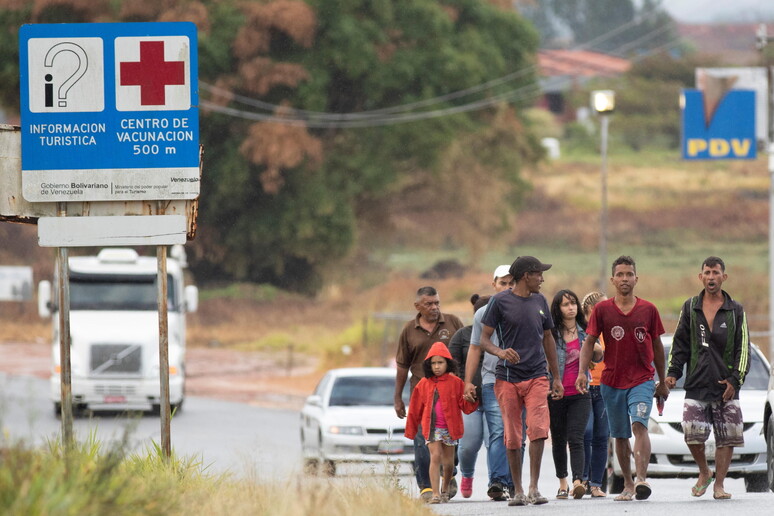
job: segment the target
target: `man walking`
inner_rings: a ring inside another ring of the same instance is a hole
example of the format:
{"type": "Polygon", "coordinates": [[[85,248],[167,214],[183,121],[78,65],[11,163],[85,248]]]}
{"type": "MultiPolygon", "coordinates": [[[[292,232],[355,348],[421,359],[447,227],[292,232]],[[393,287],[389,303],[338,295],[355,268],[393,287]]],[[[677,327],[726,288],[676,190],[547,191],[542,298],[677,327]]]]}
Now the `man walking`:
{"type": "MultiPolygon", "coordinates": [[[[427,286],[420,288],[417,292],[414,305],[418,313],[415,318],[407,322],[400,334],[396,356],[397,371],[394,398],[394,406],[397,416],[402,419],[406,417],[406,408],[401,396],[410,370],[412,374],[410,387],[412,394],[414,388],[424,376],[422,365],[432,344],[436,342],[442,342],[448,347],[451,338],[455,332],[464,326],[461,320],[455,315],[440,313],[440,297],[435,287],[427,286]]],[[[416,480],[422,499],[428,501],[433,497],[429,474],[430,455],[420,427],[414,440],[414,463],[416,480]]],[[[450,491],[450,498],[456,493],[456,482],[453,481],[450,491]]]]}
{"type": "Polygon", "coordinates": [[[742,305],[735,301],[721,288],[727,277],[723,260],[711,255],[702,262],[702,272],[698,276],[704,287],[699,295],[688,299],[683,305],[670,354],[666,385],[673,388],[687,366],[682,424],[685,440],[700,471],[698,481],[690,492],[696,497],[704,495],[712,480],[712,472],[709,468],[705,452],[705,444],[712,428],[715,438],[715,480],[713,489],[714,499],[730,499],[731,495],[724,490],[724,483],[735,446],[743,446],[743,420],[739,398],[739,391],[749,370],[749,357],[750,349],[746,316],[742,305]]]}
{"type": "Polygon", "coordinates": [[[651,303],[634,295],[634,289],[638,280],[635,261],[630,256],[620,256],[613,262],[611,281],[616,291],[615,297],[600,302],[595,306],[587,327],[587,336],[582,347],[576,389],[582,393],[588,392],[588,380],[586,372],[597,340],[602,334],[605,345],[605,366],[601,379],[601,393],[606,405],[611,435],[615,440],[615,449],[624,479],[624,490],[614,499],[618,501],[645,500],[651,495],[651,489],[646,479],[651,447],[648,432],[648,422],[655,394],[665,398],[669,395],[665,379],[665,355],[660,336],[665,332],[657,308],[651,303]],[[634,448],[636,484],[633,480],[630,459],[632,452],[629,440],[633,433],[635,438],[634,448]],[[654,372],[658,374],[660,382],[656,388],[654,381],[654,372]]]}
{"type": "MultiPolygon", "coordinates": [[[[487,494],[493,501],[506,501],[513,486],[504,443],[504,429],[501,411],[494,390],[498,358],[490,353],[484,353],[483,360],[480,340],[483,326],[482,322],[487,306],[483,306],[475,312],[471,337],[466,359],[465,376],[466,388],[472,385],[477,370],[481,370],[481,403],[478,410],[483,412],[487,430],[486,448],[489,478],[487,494]]],[[[514,284],[509,265],[500,265],[495,269],[492,283],[495,293],[510,290],[514,284]]],[[[468,480],[464,475],[465,467],[462,461],[463,453],[461,441],[460,452],[460,463],[463,474],[461,489],[464,496],[472,487],[472,475],[468,480]]],[[[491,340],[496,347],[499,343],[496,333],[491,335],[491,340]]]]}
{"type": "MultiPolygon", "coordinates": [[[[529,255],[515,259],[509,270],[515,282],[513,289],[500,292],[492,297],[482,320],[481,348],[498,357],[494,390],[502,413],[506,451],[514,488],[514,494],[508,505],[544,504],[548,501],[537,489],[545,440],[548,436],[550,422],[547,398],[562,399],[563,387],[559,376],[555,343],[551,331],[553,323],[546,299],[540,293],[544,272],[552,267],[529,255]],[[522,410],[526,406],[531,478],[526,497],[522,485],[522,410]],[[552,389],[546,376],[549,368],[554,379],[552,389]],[[499,347],[493,344],[492,337],[496,331],[499,347]]],[[[465,395],[471,401],[476,394],[473,384],[467,384],[465,395]]]]}

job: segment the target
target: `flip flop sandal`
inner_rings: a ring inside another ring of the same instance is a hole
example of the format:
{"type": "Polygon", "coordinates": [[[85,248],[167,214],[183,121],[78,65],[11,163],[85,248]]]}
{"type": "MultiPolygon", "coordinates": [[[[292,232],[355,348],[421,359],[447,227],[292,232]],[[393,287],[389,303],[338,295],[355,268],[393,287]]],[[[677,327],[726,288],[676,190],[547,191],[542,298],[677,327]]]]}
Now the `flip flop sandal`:
{"type": "Polygon", "coordinates": [[[527,500],[530,504],[537,505],[545,504],[549,502],[548,501],[547,498],[543,497],[539,492],[536,492],[529,495],[528,494],[527,500]]]}
{"type": "Polygon", "coordinates": [[[719,500],[724,500],[731,499],[732,495],[731,494],[724,491],[719,493],[717,492],[713,493],[713,495],[714,499],[719,500]]]}
{"type": "Polygon", "coordinates": [[[691,488],[691,492],[692,496],[696,497],[700,497],[704,495],[712,482],[713,478],[709,477],[704,484],[700,484],[698,483],[691,488]]]}
{"type": "Polygon", "coordinates": [[[634,496],[634,494],[628,491],[622,491],[619,495],[614,498],[614,501],[632,501],[634,496]]]}
{"type": "Polygon", "coordinates": [[[652,490],[648,483],[644,481],[635,483],[635,498],[638,500],[644,500],[648,498],[651,494],[652,490]]]}
{"type": "Polygon", "coordinates": [[[437,496],[433,496],[429,501],[428,503],[431,504],[440,504],[441,502],[441,497],[437,496]]]}
{"type": "Polygon", "coordinates": [[[569,494],[568,489],[562,489],[560,488],[557,493],[556,498],[559,499],[568,499],[569,494]]]}
{"type": "Polygon", "coordinates": [[[529,503],[526,496],[522,493],[516,493],[511,499],[508,503],[509,506],[525,506],[529,503]]]}
{"type": "Polygon", "coordinates": [[[586,493],[586,486],[581,483],[578,483],[573,485],[572,494],[574,499],[581,499],[586,493]]]}
{"type": "Polygon", "coordinates": [[[590,490],[591,492],[591,497],[594,498],[602,498],[607,496],[607,494],[598,486],[591,486],[590,490]]]}

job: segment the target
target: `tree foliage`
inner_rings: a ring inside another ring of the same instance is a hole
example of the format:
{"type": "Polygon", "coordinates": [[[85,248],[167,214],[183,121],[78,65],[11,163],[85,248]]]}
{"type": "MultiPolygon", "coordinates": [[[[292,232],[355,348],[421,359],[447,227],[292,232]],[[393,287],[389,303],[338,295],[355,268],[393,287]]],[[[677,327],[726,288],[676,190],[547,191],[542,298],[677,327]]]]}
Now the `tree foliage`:
{"type": "MultiPolygon", "coordinates": [[[[539,146],[517,113],[533,99],[517,92],[535,85],[534,55],[538,40],[536,32],[504,0],[453,0],[182,0],[0,0],[0,42],[4,49],[15,49],[19,24],[26,23],[190,20],[199,27],[199,80],[216,88],[201,96],[216,105],[252,112],[256,110],[239,102],[244,96],[274,105],[272,115],[285,117],[295,109],[344,114],[373,111],[431,99],[476,86],[520,70],[525,72],[508,81],[458,99],[444,98],[433,101],[423,110],[440,110],[511,92],[516,98],[509,104],[406,123],[356,128],[318,127],[228,116],[203,107],[199,132],[205,151],[198,235],[192,246],[192,268],[202,280],[238,280],[270,282],[292,289],[315,291],[327,266],[345,256],[368,231],[397,226],[397,222],[432,206],[437,213],[455,214],[460,223],[482,212],[473,199],[477,177],[500,192],[485,209],[487,224],[468,224],[462,234],[477,232],[494,236],[513,214],[525,185],[519,180],[520,168],[540,158],[539,146]],[[468,185],[468,200],[455,193],[461,182],[468,185]],[[419,207],[411,201],[418,190],[423,192],[419,207]]],[[[0,70],[3,106],[18,108],[18,55],[4,57],[0,70]]],[[[439,224],[420,229],[464,245],[457,228],[439,224]]]]}
{"type": "Polygon", "coordinates": [[[550,48],[558,48],[568,46],[576,47],[580,46],[601,52],[624,56],[636,55],[649,52],[667,42],[674,41],[676,34],[674,22],[668,14],[661,6],[662,0],[577,0],[570,2],[563,0],[536,0],[522,2],[521,10],[537,27],[541,35],[541,45],[550,48]]]}

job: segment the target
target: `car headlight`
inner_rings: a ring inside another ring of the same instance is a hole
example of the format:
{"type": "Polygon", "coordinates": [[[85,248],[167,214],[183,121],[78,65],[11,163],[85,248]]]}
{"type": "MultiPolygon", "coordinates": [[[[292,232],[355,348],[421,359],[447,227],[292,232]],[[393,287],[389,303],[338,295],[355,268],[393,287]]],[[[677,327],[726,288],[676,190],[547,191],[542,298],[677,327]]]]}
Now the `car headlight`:
{"type": "Polygon", "coordinates": [[[333,425],[328,428],[329,433],[333,434],[344,435],[363,435],[363,428],[359,426],[343,426],[333,425]]]}
{"type": "Polygon", "coordinates": [[[655,419],[651,418],[649,418],[648,427],[648,432],[651,434],[656,434],[663,435],[664,433],[660,425],[655,419]]]}

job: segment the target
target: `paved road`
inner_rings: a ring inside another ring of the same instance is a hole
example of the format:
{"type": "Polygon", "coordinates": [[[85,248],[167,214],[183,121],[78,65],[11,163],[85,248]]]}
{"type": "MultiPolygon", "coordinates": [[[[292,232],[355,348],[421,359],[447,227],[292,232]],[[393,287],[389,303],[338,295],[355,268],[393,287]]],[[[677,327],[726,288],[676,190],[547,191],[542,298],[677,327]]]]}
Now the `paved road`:
{"type": "MultiPolygon", "coordinates": [[[[244,404],[187,396],[183,410],[172,419],[172,445],[178,456],[197,456],[214,472],[230,471],[237,474],[255,473],[275,478],[279,475],[286,476],[299,469],[300,453],[298,413],[293,411],[259,408],[244,404]]],[[[0,372],[0,430],[12,440],[23,440],[28,443],[39,444],[49,439],[57,439],[61,430],[61,421],[53,416],[53,405],[48,399],[48,381],[30,376],[12,376],[0,372]]],[[[78,441],[84,440],[93,430],[102,442],[119,441],[126,431],[130,432],[130,445],[135,450],[141,451],[153,441],[160,443],[160,421],[158,416],[150,415],[128,418],[109,413],[100,417],[75,419],[74,432],[78,441]]]]}
{"type": "MultiPolygon", "coordinates": [[[[214,472],[232,472],[239,476],[270,480],[285,479],[299,472],[300,456],[298,412],[260,408],[244,404],[188,396],[184,410],[172,420],[172,445],[179,456],[196,456],[214,472]]],[[[596,516],[628,514],[654,516],[665,514],[684,516],[698,515],[706,516],[728,511],[743,516],[770,515],[774,509],[774,493],[745,493],[743,480],[730,479],[726,487],[735,497],[729,501],[714,501],[709,494],[699,499],[690,497],[690,488],[696,480],[688,479],[652,479],[653,494],[648,501],[622,503],[608,499],[553,500],[558,485],[553,473],[553,464],[548,447],[543,460],[543,473],[539,485],[541,492],[551,500],[544,506],[508,507],[506,503],[489,501],[486,496],[486,461],[484,452],[479,454],[472,498],[464,499],[459,495],[448,504],[432,506],[434,512],[441,515],[474,516],[523,512],[566,515],[570,511],[592,512],[596,516]]],[[[60,435],[61,422],[53,416],[52,405],[47,396],[47,381],[30,376],[11,376],[0,372],[0,439],[21,440],[33,444],[41,444],[60,435]]],[[[113,414],[91,419],[77,419],[73,425],[78,440],[85,439],[92,430],[102,442],[118,441],[126,430],[130,432],[130,445],[136,450],[141,450],[153,441],[160,442],[159,417],[151,415],[135,418],[122,418],[113,414]]],[[[339,467],[337,477],[346,482],[365,473],[382,474],[384,467],[347,465],[339,467]]],[[[417,496],[416,487],[407,467],[400,469],[399,483],[410,496],[417,496]]]]}

